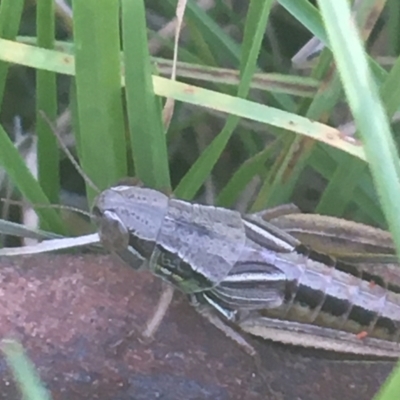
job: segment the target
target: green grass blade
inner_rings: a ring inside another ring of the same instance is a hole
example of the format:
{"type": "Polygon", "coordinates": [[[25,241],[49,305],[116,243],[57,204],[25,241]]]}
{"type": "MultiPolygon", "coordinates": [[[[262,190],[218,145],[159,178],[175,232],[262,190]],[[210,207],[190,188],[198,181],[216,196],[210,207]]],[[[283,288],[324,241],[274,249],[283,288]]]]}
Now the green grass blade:
{"type": "MultiPolygon", "coordinates": [[[[195,45],[201,48],[202,63],[214,65],[215,62],[228,63],[232,65],[237,65],[241,59],[241,49],[245,46],[241,46],[229,35],[230,34],[219,25],[213,18],[212,14],[203,9],[192,0],[188,2],[185,15],[187,24],[192,36],[195,36],[195,45]]],[[[269,93],[268,97],[281,108],[290,110],[295,108],[295,103],[290,96],[279,95],[274,93],[269,93]]],[[[185,49],[183,48],[180,52],[181,58],[184,59],[185,49]]],[[[175,8],[177,0],[168,0],[175,8]]],[[[263,3],[257,2],[255,7],[264,7],[263,3]]],[[[193,61],[193,56],[187,59],[191,62],[199,63],[199,61],[193,61]]],[[[221,91],[226,92],[226,88],[220,88],[221,91]]],[[[246,18],[247,24],[250,19],[246,18]]],[[[226,93],[233,94],[233,92],[226,93]]]]}
{"type": "MultiPolygon", "coordinates": [[[[250,83],[256,67],[257,60],[269,15],[273,1],[267,0],[261,3],[254,0],[250,2],[246,25],[244,41],[247,45],[242,49],[241,70],[241,81],[238,88],[238,97],[246,97],[249,91],[250,83]]],[[[192,199],[196,193],[209,175],[231,136],[239,121],[236,116],[229,116],[223,129],[220,133],[206,149],[181,181],[175,191],[177,196],[186,199],[192,199]]]]}
{"type": "MultiPolygon", "coordinates": [[[[23,0],[2,0],[0,6],[0,37],[5,39],[14,40],[19,30],[21,17],[25,1],[23,0]]],[[[2,62],[0,64],[0,98],[2,102],[7,75],[9,64],[2,62]]]]}
{"type": "MultiPolygon", "coordinates": [[[[308,0],[278,0],[281,5],[298,20],[329,48],[331,48],[331,45],[328,40],[324,27],[322,23],[321,16],[316,7],[311,4],[308,0]]],[[[373,58],[369,57],[368,59],[374,75],[380,82],[385,79],[387,73],[373,58]]]]}
{"type": "Polygon", "coordinates": [[[363,149],[356,140],[344,138],[342,134],[336,129],[332,127],[295,114],[244,99],[201,88],[172,81],[159,77],[154,77],[155,87],[156,93],[162,96],[169,97],[192,104],[211,108],[220,111],[263,123],[290,131],[312,138],[328,145],[346,152],[359,158],[365,161],[365,154],[363,149]]]}
{"type": "MultiPolygon", "coordinates": [[[[348,206],[354,199],[354,191],[360,181],[361,177],[367,169],[365,164],[345,154],[340,154],[340,161],[337,166],[333,176],[323,193],[321,198],[315,210],[316,213],[333,215],[338,217],[343,216],[348,206]]],[[[354,15],[356,23],[360,30],[360,35],[365,42],[370,35],[384,4],[373,0],[366,0],[356,8],[354,15]]]]}
{"type": "MultiPolygon", "coordinates": [[[[153,76],[154,91],[158,96],[171,97],[176,100],[213,109],[288,130],[312,138],[365,160],[364,150],[358,144],[343,138],[339,131],[331,127],[285,111],[240,98],[209,90],[156,76],[153,76]]],[[[62,52],[40,49],[20,43],[0,39],[0,59],[36,68],[50,69],[60,73],[74,75],[74,57],[62,52]],[[44,64],[43,59],[49,60],[50,65],[44,64]]]]}
{"type": "Polygon", "coordinates": [[[17,237],[26,238],[31,238],[39,240],[47,239],[60,238],[61,236],[51,232],[48,232],[37,229],[31,228],[21,224],[1,219],[0,220],[0,234],[5,235],[9,235],[17,237]]]}
{"type": "MultiPolygon", "coordinates": [[[[376,193],[372,185],[371,179],[365,173],[361,176],[358,187],[354,190],[354,196],[356,204],[379,226],[383,228],[387,228],[387,225],[385,221],[380,207],[377,200],[376,193]]],[[[326,146],[318,146],[312,153],[308,162],[311,167],[328,181],[332,179],[337,165],[340,164],[343,154],[339,152],[331,152],[333,157],[328,157],[326,146]]]]}
{"type": "Polygon", "coordinates": [[[316,214],[321,214],[337,216],[339,217],[343,215],[348,204],[354,198],[354,191],[359,181],[361,175],[367,166],[365,163],[355,158],[341,153],[342,162],[339,164],[330,180],[328,185],[324,191],[318,204],[315,210],[316,214]]]}
{"type": "Polygon", "coordinates": [[[127,101],[129,125],[132,150],[135,165],[136,175],[148,186],[167,191],[170,191],[170,180],[165,135],[162,120],[160,102],[154,93],[151,71],[150,57],[148,52],[147,35],[144,4],[143,0],[134,1],[128,0],[122,0],[122,24],[125,70],[126,96],[127,101]]]}
{"type": "MultiPolygon", "coordinates": [[[[38,138],[37,147],[38,169],[38,180],[44,192],[51,203],[58,204],[60,187],[59,178],[59,156],[57,139],[46,122],[39,113],[43,111],[50,120],[55,120],[57,113],[57,101],[56,78],[55,73],[42,70],[37,70],[36,75],[36,105],[37,109],[36,120],[36,131],[38,138]]],[[[37,40],[38,46],[51,49],[54,45],[55,25],[54,0],[37,0],[37,40]]]]}
{"type": "MultiPolygon", "coordinates": [[[[274,169],[271,169],[271,184],[268,185],[268,192],[260,193],[261,199],[256,199],[257,209],[276,206],[276,205],[289,202],[292,196],[301,173],[307,165],[308,159],[314,148],[316,143],[307,139],[297,134],[293,139],[283,159],[275,172],[274,169]]],[[[302,101],[297,111],[301,114],[305,113],[306,117],[316,121],[323,119],[325,115],[329,115],[339,100],[342,93],[340,81],[336,73],[331,74],[332,55],[325,50],[320,57],[318,63],[314,68],[311,75],[322,81],[318,90],[311,102],[307,99],[302,101]]]]}
{"type": "MultiPolygon", "coordinates": [[[[218,57],[229,63],[235,64],[241,58],[241,51],[240,46],[231,39],[216,21],[211,18],[208,12],[204,10],[193,0],[187,1],[186,18],[189,24],[194,23],[196,26],[203,39],[218,57]]],[[[175,4],[176,0],[173,0],[175,4]]]]}
{"type": "Polygon", "coordinates": [[[265,164],[275,150],[279,142],[277,139],[265,149],[249,159],[241,165],[239,169],[237,170],[228,183],[220,193],[217,199],[216,204],[223,207],[231,207],[239,195],[245,188],[255,175],[259,174],[261,170],[265,168],[265,164]]]}
{"type": "MultiPolygon", "coordinates": [[[[336,161],[337,165],[335,173],[330,179],[330,184],[324,192],[318,205],[315,211],[322,214],[327,214],[339,216],[343,215],[347,203],[354,201],[361,207],[359,200],[359,196],[354,195],[357,191],[356,188],[364,178],[370,180],[370,175],[366,164],[360,164],[359,160],[354,160],[343,154],[337,154],[336,161]]],[[[398,104],[400,104],[400,95],[399,85],[395,84],[400,80],[400,58],[398,58],[381,87],[380,90],[382,101],[385,107],[388,117],[391,118],[397,110],[398,104]]],[[[382,214],[375,211],[376,207],[366,209],[362,207],[369,216],[377,221],[373,216],[377,216],[381,225],[382,214]]],[[[364,194],[363,197],[363,205],[366,199],[364,194]]],[[[367,203],[371,204],[371,200],[367,203]]]]}
{"type": "MultiPolygon", "coordinates": [[[[15,147],[2,127],[0,125],[0,163],[6,171],[13,182],[18,188],[26,199],[32,204],[50,204],[46,196],[43,192],[40,186],[29,170],[15,147]]],[[[63,234],[65,233],[62,220],[58,214],[54,209],[48,208],[38,207],[36,211],[40,218],[44,223],[43,229],[63,234]]]]}
{"type": "MultiPolygon", "coordinates": [[[[260,72],[254,74],[250,87],[254,89],[291,95],[305,97],[313,97],[320,83],[311,77],[292,75],[284,73],[268,73],[260,72]]],[[[190,62],[177,61],[177,78],[186,78],[218,84],[224,84],[237,86],[240,81],[239,76],[240,71],[234,69],[215,67],[199,64],[200,61],[197,59],[190,62]]],[[[165,58],[155,57],[150,57],[151,63],[156,66],[157,70],[160,75],[169,77],[171,74],[173,61],[165,58]]],[[[62,51],[72,55],[74,54],[74,47],[73,43],[56,41],[55,46],[58,51],[62,51]]],[[[36,38],[28,36],[18,36],[17,41],[25,44],[32,45],[36,45],[36,38]]],[[[184,49],[180,49],[180,53],[184,52],[184,49]]]]}
{"type": "Polygon", "coordinates": [[[72,55],[58,51],[45,49],[0,38],[0,60],[33,68],[74,76],[75,74],[75,59],[72,55]]]}
{"type": "Polygon", "coordinates": [[[21,344],[13,340],[3,339],[0,343],[0,348],[5,355],[10,368],[23,396],[23,400],[51,400],[50,393],[46,390],[39,377],[32,362],[28,358],[25,353],[21,344]]]}
{"type": "MultiPolygon", "coordinates": [[[[101,189],[107,188],[114,184],[122,177],[126,176],[127,167],[126,156],[126,146],[122,102],[119,39],[119,2],[104,0],[73,0],[74,17],[75,63],[77,109],[79,117],[79,126],[80,158],[83,168],[95,184],[101,189]]],[[[89,198],[94,196],[93,190],[88,190],[89,198]]]]}
{"type": "Polygon", "coordinates": [[[400,27],[400,3],[396,0],[389,0],[387,2],[388,12],[387,11],[388,18],[388,34],[389,38],[388,43],[390,52],[393,56],[399,54],[400,50],[400,39],[399,35],[400,27]]]}
{"type": "Polygon", "coordinates": [[[388,119],[379,97],[378,91],[369,69],[365,53],[361,42],[352,20],[348,2],[344,0],[338,0],[334,2],[319,1],[319,3],[334,55],[342,80],[349,104],[352,110],[355,121],[363,140],[363,144],[380,201],[396,246],[398,254],[400,254],[400,200],[400,177],[399,158],[394,140],[391,135],[388,119]]]}
{"type": "Polygon", "coordinates": [[[398,57],[395,62],[388,75],[380,88],[380,92],[388,117],[392,118],[395,113],[399,108],[400,102],[400,86],[398,83],[400,79],[400,57],[398,57]]]}
{"type": "Polygon", "coordinates": [[[399,398],[400,388],[400,365],[399,363],[395,369],[394,369],[389,377],[381,388],[376,396],[374,396],[374,400],[391,400],[399,398]]]}

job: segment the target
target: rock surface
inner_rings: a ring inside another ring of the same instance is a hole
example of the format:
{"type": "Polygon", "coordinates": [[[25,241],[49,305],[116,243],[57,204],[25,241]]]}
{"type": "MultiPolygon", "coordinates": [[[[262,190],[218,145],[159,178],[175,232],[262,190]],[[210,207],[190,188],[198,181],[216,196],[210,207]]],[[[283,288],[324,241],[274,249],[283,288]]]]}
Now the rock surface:
{"type": "MultiPolygon", "coordinates": [[[[257,374],[253,360],[234,343],[197,314],[181,294],[176,293],[173,302],[152,343],[143,343],[136,332],[131,332],[134,327],[143,326],[154,310],[161,290],[160,281],[147,273],[137,272],[121,264],[110,256],[87,254],[52,254],[0,259],[0,337],[20,340],[54,399],[98,399],[139,400],[143,399],[229,400],[301,399],[308,400],[326,399],[355,400],[371,399],[390,372],[393,364],[389,362],[364,362],[344,360],[302,350],[289,348],[249,338],[262,356],[268,384],[264,383],[257,374]]],[[[16,399],[20,398],[4,358],[0,358],[0,399],[16,399]]]]}

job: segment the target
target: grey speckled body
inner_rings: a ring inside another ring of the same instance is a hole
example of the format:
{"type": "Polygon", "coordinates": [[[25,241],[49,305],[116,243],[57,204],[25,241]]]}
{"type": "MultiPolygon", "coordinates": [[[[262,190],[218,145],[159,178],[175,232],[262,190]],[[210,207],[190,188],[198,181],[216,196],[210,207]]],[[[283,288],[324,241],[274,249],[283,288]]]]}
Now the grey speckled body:
{"type": "Polygon", "coordinates": [[[116,253],[130,265],[134,265],[132,259],[140,258],[146,268],[188,294],[194,303],[207,307],[245,331],[264,338],[290,344],[353,353],[397,358],[400,354],[400,288],[392,286],[350,264],[345,264],[329,256],[316,252],[300,243],[297,239],[265,221],[258,215],[241,215],[234,211],[172,199],[155,190],[126,186],[118,186],[102,192],[96,201],[93,212],[102,242],[106,248],[116,253]]]}
{"type": "Polygon", "coordinates": [[[130,186],[118,186],[102,192],[96,201],[93,213],[104,247],[121,255],[123,259],[135,256],[149,262],[146,266],[156,274],[188,293],[206,290],[218,285],[230,272],[242,253],[245,242],[245,234],[243,222],[239,213],[226,209],[203,206],[169,198],[165,195],[155,190],[130,186]]]}

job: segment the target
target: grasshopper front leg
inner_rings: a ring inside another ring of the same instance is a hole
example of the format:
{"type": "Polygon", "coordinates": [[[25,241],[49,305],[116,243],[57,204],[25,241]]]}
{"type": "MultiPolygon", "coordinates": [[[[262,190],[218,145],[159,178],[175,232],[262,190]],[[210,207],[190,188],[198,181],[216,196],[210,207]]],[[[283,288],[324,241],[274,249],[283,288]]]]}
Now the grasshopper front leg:
{"type": "Polygon", "coordinates": [[[174,292],[174,288],[170,285],[162,281],[162,292],[159,298],[158,303],[154,312],[152,316],[146,323],[146,327],[142,333],[143,338],[147,341],[151,341],[154,337],[171,304],[173,298],[174,292]]]}

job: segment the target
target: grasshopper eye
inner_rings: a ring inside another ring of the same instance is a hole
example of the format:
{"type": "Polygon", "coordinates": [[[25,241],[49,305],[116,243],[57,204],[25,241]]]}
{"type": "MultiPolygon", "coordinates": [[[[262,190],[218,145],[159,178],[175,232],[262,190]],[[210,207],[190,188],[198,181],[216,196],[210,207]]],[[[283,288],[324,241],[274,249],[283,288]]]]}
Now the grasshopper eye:
{"type": "Polygon", "coordinates": [[[100,239],[102,244],[107,250],[116,252],[127,248],[129,241],[129,233],[126,227],[120,219],[117,214],[111,211],[104,211],[103,215],[97,216],[95,211],[94,213],[94,220],[98,227],[98,231],[100,239]]]}

